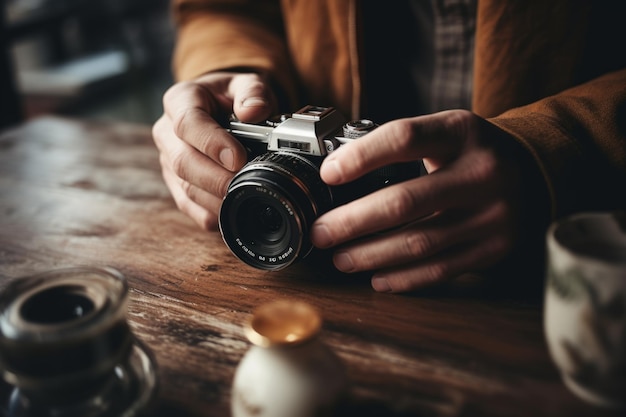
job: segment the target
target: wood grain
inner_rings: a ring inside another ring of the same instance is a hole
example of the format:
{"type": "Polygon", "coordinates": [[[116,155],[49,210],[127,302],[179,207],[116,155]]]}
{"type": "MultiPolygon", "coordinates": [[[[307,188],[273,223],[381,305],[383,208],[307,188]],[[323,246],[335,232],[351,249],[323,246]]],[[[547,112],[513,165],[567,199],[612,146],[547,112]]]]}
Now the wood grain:
{"type": "Polygon", "coordinates": [[[366,275],[346,276],[331,269],[324,254],[281,272],[266,272],[250,268],[229,254],[218,233],[203,232],[177,210],[161,178],[157,154],[147,126],[50,118],[42,118],[0,135],[0,286],[13,278],[48,269],[79,265],[105,265],[115,267],[127,276],[132,290],[128,317],[135,335],[155,354],[159,368],[160,391],[151,413],[156,416],[229,416],[230,385],[238,362],[249,346],[242,333],[242,324],[258,304],[285,296],[309,302],[322,312],[324,320],[322,339],[345,360],[352,386],[350,399],[339,414],[369,416],[605,416],[614,414],[585,405],[565,389],[548,355],[543,334],[540,297],[528,298],[475,285],[444,288],[404,296],[373,293],[366,275]]]}

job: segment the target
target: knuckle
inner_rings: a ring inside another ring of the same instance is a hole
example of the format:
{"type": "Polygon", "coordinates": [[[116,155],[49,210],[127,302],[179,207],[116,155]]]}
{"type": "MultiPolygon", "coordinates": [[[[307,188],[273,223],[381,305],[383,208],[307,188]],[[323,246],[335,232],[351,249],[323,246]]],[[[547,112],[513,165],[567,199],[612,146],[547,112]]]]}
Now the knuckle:
{"type": "Polygon", "coordinates": [[[388,143],[393,152],[402,152],[408,150],[413,146],[416,133],[416,128],[414,123],[409,119],[399,119],[388,124],[389,125],[390,133],[388,143]]]}
{"type": "Polygon", "coordinates": [[[424,233],[411,233],[406,236],[404,242],[404,246],[403,250],[406,255],[411,259],[424,257],[432,253],[436,245],[432,240],[430,236],[424,233]]]}
{"type": "Polygon", "coordinates": [[[400,275],[388,278],[388,282],[391,287],[393,292],[399,293],[406,292],[430,286],[437,282],[429,276],[425,276],[423,272],[406,271],[400,275]]]}
{"type": "MultiPolygon", "coordinates": [[[[349,166],[352,170],[360,172],[366,168],[368,161],[368,154],[369,150],[366,146],[362,146],[364,143],[358,141],[350,143],[349,162],[349,166]]],[[[334,158],[335,154],[332,154],[334,158]]]]}
{"type": "Polygon", "coordinates": [[[474,115],[471,111],[465,110],[453,110],[444,112],[445,116],[443,120],[444,127],[448,130],[454,132],[463,133],[471,131],[475,123],[476,119],[474,115]]]}
{"type": "MultiPolygon", "coordinates": [[[[337,219],[337,225],[336,229],[338,233],[337,232],[337,237],[349,236],[353,235],[355,229],[354,222],[352,221],[350,216],[342,216],[337,219]]],[[[332,229],[330,232],[331,233],[335,232],[332,229]]]]}
{"type": "MultiPolygon", "coordinates": [[[[175,196],[174,200],[177,207],[180,211],[188,215],[190,214],[191,201],[189,199],[185,198],[184,198],[179,195],[180,196],[175,196]]],[[[185,195],[186,197],[186,194],[182,194],[185,195]]]]}
{"type": "Polygon", "coordinates": [[[195,187],[188,181],[184,180],[180,182],[180,186],[183,192],[190,200],[195,201],[195,190],[194,192],[195,187]]]}
{"type": "Polygon", "coordinates": [[[466,169],[467,174],[473,183],[484,184],[490,183],[500,177],[498,174],[500,170],[500,163],[494,154],[490,150],[484,149],[475,153],[473,162],[466,169]]]}
{"type": "Polygon", "coordinates": [[[204,128],[202,134],[198,136],[195,140],[197,145],[197,149],[204,154],[209,156],[216,161],[218,158],[217,154],[217,150],[221,145],[216,139],[217,128],[210,126],[204,128]]]}
{"type": "Polygon", "coordinates": [[[167,103],[171,101],[184,91],[187,91],[193,88],[194,83],[190,81],[182,81],[177,83],[176,83],[169,87],[164,94],[163,99],[164,103],[167,103]]]}
{"type": "Polygon", "coordinates": [[[429,264],[425,267],[425,271],[423,279],[424,282],[430,283],[434,284],[445,280],[449,277],[450,269],[446,262],[437,261],[429,264]]]}
{"type": "Polygon", "coordinates": [[[344,210],[336,209],[332,221],[332,227],[328,227],[328,231],[331,236],[333,241],[344,241],[345,237],[352,236],[357,228],[357,225],[354,218],[349,210],[344,210]]]}
{"type": "Polygon", "coordinates": [[[415,210],[416,204],[416,199],[411,191],[408,187],[398,186],[393,188],[392,195],[385,202],[383,206],[384,213],[387,218],[404,220],[412,214],[415,210]]]}
{"type": "Polygon", "coordinates": [[[198,150],[206,155],[212,155],[212,151],[216,149],[215,137],[217,137],[216,132],[221,129],[211,124],[202,123],[206,120],[206,115],[205,111],[199,108],[188,108],[177,113],[173,120],[173,129],[176,136],[188,143],[191,143],[198,150]],[[196,126],[204,126],[200,131],[196,126]]]}
{"type": "Polygon", "coordinates": [[[157,119],[153,125],[151,131],[153,137],[155,137],[159,136],[162,131],[164,130],[165,120],[165,116],[163,115],[157,119]]]}
{"type": "Polygon", "coordinates": [[[202,190],[198,187],[192,183],[187,181],[182,181],[181,186],[182,190],[189,200],[196,203],[196,204],[200,204],[202,195],[202,190]]]}
{"type": "Polygon", "coordinates": [[[411,279],[405,279],[398,277],[391,277],[387,279],[388,283],[392,289],[393,292],[397,292],[399,293],[409,291],[415,288],[416,286],[411,279]]]}
{"type": "Polygon", "coordinates": [[[154,142],[157,146],[157,148],[160,148],[161,139],[165,132],[166,127],[165,126],[166,122],[165,120],[165,116],[161,116],[153,125],[151,131],[152,137],[154,142]]]}
{"type": "Polygon", "coordinates": [[[197,92],[197,86],[190,81],[183,81],[170,86],[163,95],[162,102],[163,107],[166,113],[171,114],[175,114],[181,102],[187,102],[186,96],[194,97],[197,92]]]}
{"type": "Polygon", "coordinates": [[[171,157],[171,167],[173,172],[180,178],[184,180],[189,179],[187,178],[188,160],[187,156],[185,152],[175,152],[171,157]]]}
{"type": "Polygon", "coordinates": [[[173,118],[173,129],[176,136],[182,139],[187,137],[186,133],[189,129],[190,124],[192,124],[194,119],[196,120],[199,109],[195,108],[187,108],[177,112],[173,118]]]}
{"type": "Polygon", "coordinates": [[[261,81],[258,77],[249,75],[244,88],[246,92],[255,93],[261,92],[261,93],[265,91],[265,83],[261,81]]]}
{"type": "Polygon", "coordinates": [[[385,249],[382,249],[377,246],[366,249],[368,250],[360,250],[356,249],[351,252],[350,253],[355,269],[356,270],[365,271],[378,269],[378,268],[387,263],[384,254],[381,252],[385,249]]]}
{"type": "Polygon", "coordinates": [[[181,88],[181,84],[179,83],[180,84],[175,84],[171,86],[167,89],[163,95],[163,99],[162,100],[165,108],[176,96],[177,96],[181,88]]]}
{"type": "Polygon", "coordinates": [[[233,176],[219,176],[214,178],[215,192],[217,196],[221,198],[225,196],[231,181],[232,177],[233,176]]]}
{"type": "Polygon", "coordinates": [[[242,74],[238,74],[234,76],[231,82],[236,83],[243,86],[252,87],[264,87],[265,84],[261,76],[255,73],[244,73],[242,74]]]}
{"type": "Polygon", "coordinates": [[[159,156],[159,163],[161,167],[163,174],[172,172],[173,170],[169,163],[169,158],[164,154],[166,153],[160,153],[159,156]]]}

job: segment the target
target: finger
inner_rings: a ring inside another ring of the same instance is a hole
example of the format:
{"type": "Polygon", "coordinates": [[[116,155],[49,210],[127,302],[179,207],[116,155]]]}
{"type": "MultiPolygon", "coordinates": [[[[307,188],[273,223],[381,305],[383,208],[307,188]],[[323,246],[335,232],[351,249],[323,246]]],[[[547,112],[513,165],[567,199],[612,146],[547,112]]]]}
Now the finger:
{"type": "Polygon", "coordinates": [[[160,151],[160,155],[161,165],[172,171],[179,178],[191,184],[219,197],[223,196],[233,175],[233,173],[216,163],[193,147],[178,138],[170,127],[171,125],[167,118],[162,118],[155,125],[153,129],[153,135],[160,151]]]}
{"type": "Polygon", "coordinates": [[[167,91],[164,97],[164,108],[172,123],[172,129],[176,136],[230,171],[235,171],[241,168],[247,161],[247,155],[243,146],[229,134],[213,117],[228,110],[220,107],[209,89],[193,82],[176,84],[167,91]]]}
{"type": "Polygon", "coordinates": [[[225,169],[196,150],[183,143],[171,149],[168,153],[164,153],[163,156],[165,162],[179,178],[216,196],[223,197],[234,174],[232,172],[225,169]]]}
{"type": "Polygon", "coordinates": [[[383,125],[359,139],[340,147],[326,158],[322,164],[320,173],[324,181],[329,184],[339,184],[351,181],[372,170],[392,163],[414,161],[427,157],[442,160],[452,160],[460,154],[467,132],[472,132],[472,125],[476,122],[473,114],[467,111],[455,110],[412,118],[396,120],[383,125]]]}
{"type": "Polygon", "coordinates": [[[362,198],[336,208],[319,217],[312,227],[311,240],[315,246],[322,248],[331,247],[359,237],[401,226],[433,213],[452,208],[474,207],[480,200],[483,205],[495,186],[490,179],[493,174],[494,167],[488,163],[474,163],[473,158],[464,158],[430,175],[414,179],[379,190],[362,198]]]}
{"type": "Polygon", "coordinates": [[[260,76],[256,74],[241,74],[234,77],[229,86],[229,93],[233,98],[233,110],[238,119],[244,122],[251,123],[260,122],[268,118],[277,111],[276,101],[268,83],[260,76]]]}
{"type": "Polygon", "coordinates": [[[169,170],[163,170],[163,176],[164,180],[179,210],[187,215],[197,224],[202,228],[206,230],[216,230],[218,221],[217,213],[219,209],[220,200],[214,197],[215,201],[211,201],[210,196],[203,200],[203,205],[192,200],[183,186],[183,181],[169,170]]]}
{"type": "Polygon", "coordinates": [[[208,192],[201,188],[181,179],[179,179],[182,190],[189,199],[198,205],[208,210],[208,211],[216,216],[220,209],[223,198],[214,194],[208,192]]]}
{"type": "MultiPolygon", "coordinates": [[[[509,244],[499,250],[506,250],[511,244],[512,234],[506,225],[506,208],[504,204],[498,203],[487,208],[483,211],[473,212],[441,213],[416,222],[404,228],[367,239],[341,248],[334,256],[335,267],[344,272],[354,272],[380,269],[411,262],[433,256],[450,248],[471,241],[479,241],[493,235],[500,233],[508,237],[509,244]]],[[[497,257],[501,255],[499,251],[492,256],[497,257]]]]}
{"type": "Polygon", "coordinates": [[[424,259],[411,264],[406,264],[399,267],[380,271],[371,278],[371,285],[377,292],[404,292],[411,291],[445,282],[470,271],[480,271],[493,264],[493,253],[498,252],[504,244],[502,236],[491,236],[490,238],[477,242],[471,242],[433,257],[424,259]]]}

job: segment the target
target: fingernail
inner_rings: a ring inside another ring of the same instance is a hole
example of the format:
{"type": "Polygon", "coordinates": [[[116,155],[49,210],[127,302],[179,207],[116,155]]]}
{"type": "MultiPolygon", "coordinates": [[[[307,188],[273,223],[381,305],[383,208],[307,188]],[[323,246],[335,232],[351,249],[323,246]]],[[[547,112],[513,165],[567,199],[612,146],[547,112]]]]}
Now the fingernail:
{"type": "Polygon", "coordinates": [[[350,256],[347,252],[337,252],[334,257],[334,263],[337,268],[338,269],[343,272],[351,272],[354,270],[354,266],[352,260],[350,256]]]}
{"type": "Polygon", "coordinates": [[[371,283],[372,287],[378,292],[390,292],[393,290],[392,289],[387,280],[387,279],[380,277],[376,278],[372,278],[371,283]]]}
{"type": "Polygon", "coordinates": [[[324,182],[332,184],[340,183],[343,177],[341,170],[340,164],[334,160],[326,160],[323,164],[322,171],[324,182]]]}
{"type": "Polygon", "coordinates": [[[318,225],[314,225],[311,231],[311,240],[316,247],[322,248],[326,248],[332,246],[333,242],[332,238],[328,229],[325,225],[322,224],[318,225]]]}
{"type": "Polygon", "coordinates": [[[233,151],[229,148],[224,148],[220,153],[219,155],[220,163],[226,168],[230,170],[234,170],[234,156],[233,151]]]}
{"type": "Polygon", "coordinates": [[[242,101],[242,107],[247,107],[245,108],[254,107],[263,107],[268,105],[268,101],[263,98],[259,97],[248,97],[242,101]]]}

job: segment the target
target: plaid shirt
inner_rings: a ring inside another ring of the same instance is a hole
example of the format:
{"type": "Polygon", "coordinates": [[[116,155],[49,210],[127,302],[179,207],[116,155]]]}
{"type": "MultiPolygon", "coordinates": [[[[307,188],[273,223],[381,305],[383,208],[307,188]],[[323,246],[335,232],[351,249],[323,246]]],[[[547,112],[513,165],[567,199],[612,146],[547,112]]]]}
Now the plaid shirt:
{"type": "Polygon", "coordinates": [[[472,75],[477,0],[433,0],[434,14],[434,66],[431,93],[431,111],[436,111],[455,108],[471,109],[472,75]]]}
{"type": "Polygon", "coordinates": [[[364,35],[364,61],[365,65],[364,82],[365,99],[363,116],[382,122],[396,118],[414,116],[454,108],[469,109],[471,105],[474,40],[477,0],[394,0],[383,5],[379,2],[363,1],[364,35]]]}

